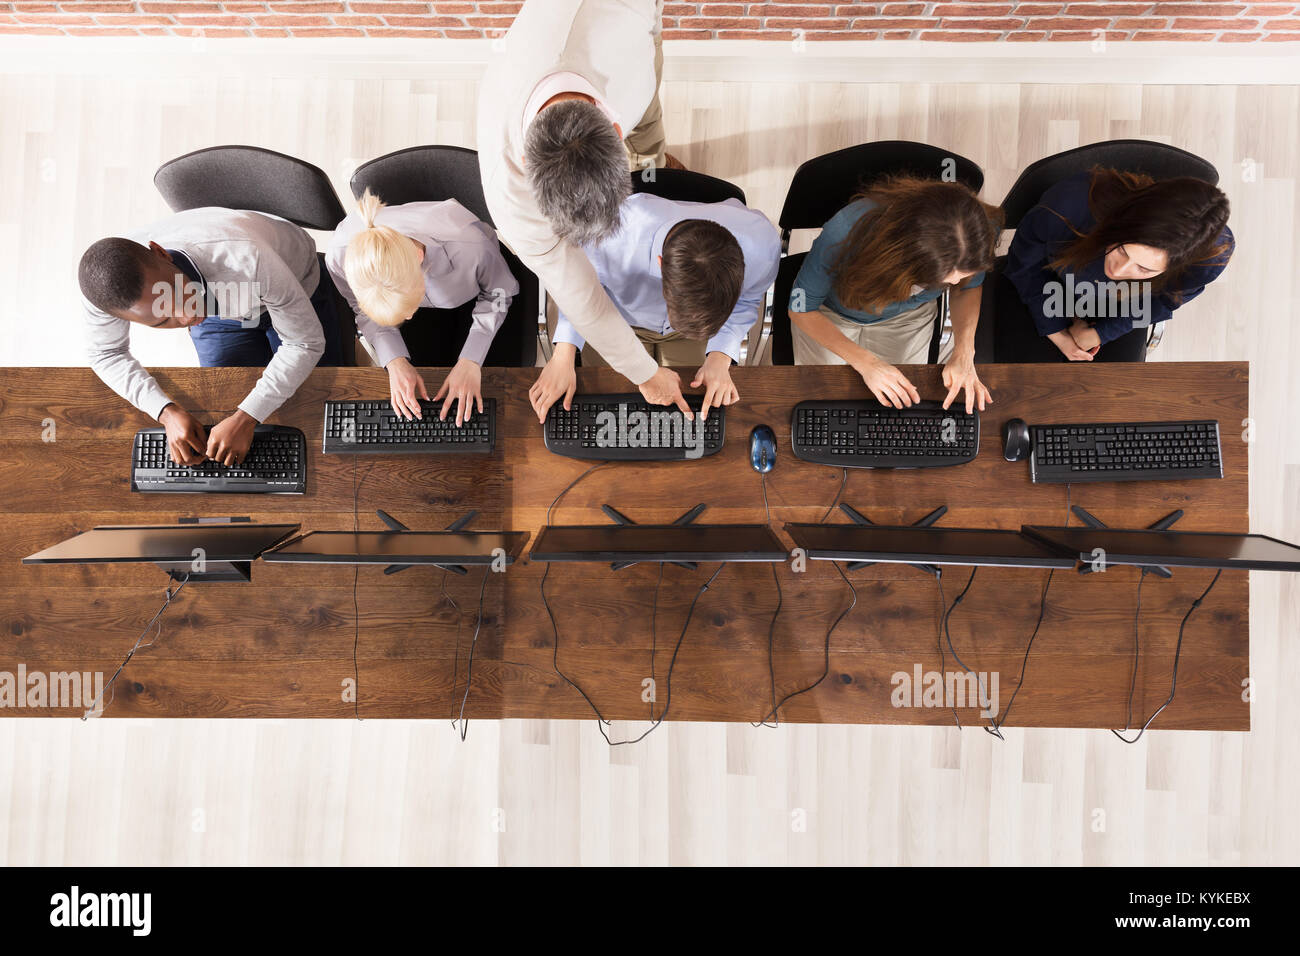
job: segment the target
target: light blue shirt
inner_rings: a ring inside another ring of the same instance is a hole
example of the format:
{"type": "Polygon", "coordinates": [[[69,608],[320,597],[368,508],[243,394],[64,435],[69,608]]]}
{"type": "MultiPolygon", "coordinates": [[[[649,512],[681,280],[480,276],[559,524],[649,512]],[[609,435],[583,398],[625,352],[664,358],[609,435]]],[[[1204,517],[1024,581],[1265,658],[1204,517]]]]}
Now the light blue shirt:
{"type": "MultiPolygon", "coordinates": [[[[675,201],[640,192],[623,201],[621,229],[612,237],[584,247],[602,286],[629,325],[665,334],[672,332],[662,288],[662,275],[659,259],[667,232],[682,220],[703,219],[716,222],[728,230],[739,242],[745,264],[741,295],[727,321],[707,343],[706,352],[720,351],[739,362],[742,343],[758,316],[758,310],[778,271],[781,236],[765,215],[732,198],[718,204],[675,201]]],[[[585,341],[562,312],[558,318],[554,341],[582,348],[585,341]]]]}

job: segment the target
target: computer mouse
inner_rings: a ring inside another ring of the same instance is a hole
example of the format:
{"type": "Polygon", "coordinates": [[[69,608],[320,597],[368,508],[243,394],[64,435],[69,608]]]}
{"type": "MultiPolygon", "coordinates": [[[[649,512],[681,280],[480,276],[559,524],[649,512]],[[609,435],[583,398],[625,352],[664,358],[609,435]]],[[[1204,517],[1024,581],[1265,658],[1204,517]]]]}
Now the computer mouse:
{"type": "Polygon", "coordinates": [[[751,431],[750,450],[750,460],[751,466],[757,473],[764,474],[772,471],[776,460],[776,438],[773,429],[766,425],[758,425],[751,431]]]}
{"type": "Polygon", "coordinates": [[[1013,418],[1004,423],[1002,431],[1004,450],[1004,458],[1011,463],[1027,459],[1031,450],[1031,444],[1029,427],[1023,419],[1013,418]]]}

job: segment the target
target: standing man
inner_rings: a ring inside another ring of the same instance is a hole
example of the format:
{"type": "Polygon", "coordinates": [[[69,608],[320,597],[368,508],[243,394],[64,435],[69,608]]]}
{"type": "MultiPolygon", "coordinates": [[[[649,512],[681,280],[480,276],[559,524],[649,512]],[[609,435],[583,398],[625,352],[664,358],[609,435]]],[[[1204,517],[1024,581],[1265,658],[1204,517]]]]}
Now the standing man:
{"type": "Polygon", "coordinates": [[[130,403],[165,426],[170,454],[177,463],[193,466],[208,458],[230,466],[244,460],[256,429],[296,391],[324,355],[334,319],[329,278],[322,278],[314,241],[303,229],[283,219],[255,212],[206,207],[179,212],[128,237],[103,238],[90,246],[80,260],[79,279],[88,324],[90,364],[101,380],[130,403]],[[174,402],[131,354],[129,336],[132,323],[160,329],[188,329],[203,366],[266,366],[263,374],[239,407],[204,435],[202,426],[187,410],[174,402]]]}
{"type": "MultiPolygon", "coordinates": [[[[479,90],[478,151],[485,197],[500,236],[538,277],[577,330],[618,371],[637,385],[648,403],[676,406],[691,419],[676,371],[658,366],[605,292],[582,246],[609,238],[619,228],[621,204],[631,191],[629,170],[677,164],[666,155],[658,92],[661,64],[662,0],[527,0],[500,44],[479,90]]],[[[533,402],[541,421],[547,410],[533,402]]]]}

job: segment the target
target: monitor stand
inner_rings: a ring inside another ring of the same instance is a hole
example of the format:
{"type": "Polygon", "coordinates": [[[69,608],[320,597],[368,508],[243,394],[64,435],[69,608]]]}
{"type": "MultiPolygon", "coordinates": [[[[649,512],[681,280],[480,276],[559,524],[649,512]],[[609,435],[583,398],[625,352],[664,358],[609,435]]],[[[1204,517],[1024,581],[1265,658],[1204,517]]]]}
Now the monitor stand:
{"type": "MultiPolygon", "coordinates": [[[[671,524],[680,526],[689,525],[708,507],[705,503],[700,503],[695,506],[675,519],[671,524]]],[[[623,526],[636,525],[635,521],[627,517],[608,504],[602,504],[601,510],[618,525],[623,526]]],[[[695,570],[698,566],[697,562],[683,561],[666,562],[689,570],[695,570]]],[[[630,567],[638,563],[633,561],[627,562],[611,562],[611,569],[616,571],[630,567]]]]}
{"type": "MultiPolygon", "coordinates": [[[[936,523],[948,510],[946,505],[941,505],[920,519],[912,523],[907,527],[929,527],[936,523]]],[[[851,506],[845,503],[840,503],[838,508],[856,524],[867,526],[876,526],[876,524],[851,506]]],[[[910,566],[934,576],[941,575],[941,569],[935,565],[918,563],[910,566]]],[[[879,562],[867,561],[857,561],[848,563],[847,570],[853,571],[872,566],[879,562]]]]}
{"type": "MultiPolygon", "coordinates": [[[[247,583],[251,581],[251,561],[214,561],[210,562],[205,560],[203,564],[204,568],[202,572],[194,571],[194,561],[172,562],[155,562],[156,566],[165,572],[172,581],[190,583],[209,583],[226,582],[247,583]]],[[[220,518],[200,517],[180,517],[177,523],[181,525],[198,525],[251,523],[251,518],[247,516],[233,516],[220,518]]]]}
{"type": "MultiPolygon", "coordinates": [[[[1080,506],[1073,506],[1071,510],[1078,518],[1091,528],[1098,529],[1105,529],[1109,526],[1080,506]]],[[[1166,530],[1184,516],[1184,511],[1180,509],[1172,512],[1150,525],[1145,530],[1161,531],[1166,530]]],[[[1152,573],[1164,578],[1172,578],[1172,573],[1167,567],[1155,565],[1137,565],[1145,573],[1152,573]]],[[[1077,573],[1084,574],[1094,573],[1092,565],[1086,562],[1081,562],[1077,573]]]]}
{"type": "MultiPolygon", "coordinates": [[[[402,533],[409,532],[410,529],[381,509],[376,509],[377,515],[391,531],[402,533]]],[[[445,530],[453,532],[463,530],[478,514],[477,510],[471,510],[447,526],[445,530]]],[[[452,564],[437,564],[431,566],[460,575],[467,575],[468,571],[464,566],[452,564]]],[[[396,564],[385,567],[384,574],[389,575],[398,573],[414,566],[396,564]]]]}

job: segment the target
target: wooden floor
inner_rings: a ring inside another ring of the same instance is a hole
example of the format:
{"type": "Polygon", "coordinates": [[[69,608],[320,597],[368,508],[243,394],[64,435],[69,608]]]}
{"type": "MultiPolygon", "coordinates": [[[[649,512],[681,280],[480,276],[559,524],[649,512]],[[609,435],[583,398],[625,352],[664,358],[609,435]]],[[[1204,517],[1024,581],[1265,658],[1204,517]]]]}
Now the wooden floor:
{"type": "MultiPolygon", "coordinates": [[[[920,727],[667,725],[637,747],[609,750],[589,721],[478,721],[463,744],[442,721],[0,721],[0,861],[7,863],[946,863],[1179,864],[1294,863],[1300,860],[1300,818],[1295,814],[1297,698],[1288,691],[1300,677],[1300,583],[1257,573],[1251,580],[1251,732],[1157,732],[1128,748],[1103,731],[1012,730],[1004,744],[976,730],[920,727]]],[[[987,170],[987,198],[997,201],[1025,163],[1089,140],[1134,136],[1174,143],[1214,161],[1233,204],[1238,255],[1223,278],[1180,314],[1154,360],[1243,360],[1251,362],[1251,527],[1293,540],[1300,537],[1300,460],[1291,410],[1300,405],[1296,275],[1300,91],[1296,87],[782,83],[667,82],[664,101],[671,149],[688,165],[741,183],[753,204],[774,218],[793,168],[811,155],[870,139],[922,139],[971,157],[987,170]]],[[[303,156],[330,171],[340,191],[356,163],[401,146],[434,141],[473,145],[473,81],[385,79],[382,68],[334,66],[320,80],[199,70],[161,82],[96,75],[0,74],[0,263],[0,365],[69,365],[82,360],[73,271],[88,241],[149,221],[165,211],[149,180],[161,160],[218,142],[248,142],[303,156]]],[[[183,342],[152,332],[136,346],[153,363],[184,364],[183,342]]]]}

